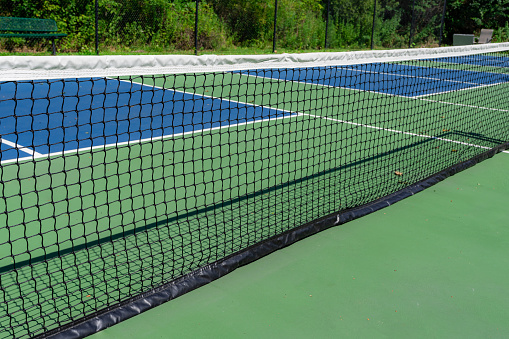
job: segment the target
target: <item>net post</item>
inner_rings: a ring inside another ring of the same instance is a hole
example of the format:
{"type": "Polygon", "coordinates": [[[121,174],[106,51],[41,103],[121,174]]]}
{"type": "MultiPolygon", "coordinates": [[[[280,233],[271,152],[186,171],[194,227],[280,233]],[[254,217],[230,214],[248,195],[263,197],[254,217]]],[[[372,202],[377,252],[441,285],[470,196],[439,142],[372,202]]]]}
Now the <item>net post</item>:
{"type": "Polygon", "coordinates": [[[324,50],[328,48],[328,36],[329,18],[330,0],[327,0],[326,18],[325,38],[324,50]]]}
{"type": "Polygon", "coordinates": [[[271,52],[275,53],[276,51],[276,36],[277,18],[277,14],[278,0],[275,0],[274,20],[273,38],[273,51],[271,52]]]}
{"type": "Polygon", "coordinates": [[[96,55],[99,55],[99,41],[98,22],[98,0],[95,0],[95,49],[96,55]]]}
{"type": "Polygon", "coordinates": [[[439,36],[439,47],[441,47],[443,31],[444,23],[445,14],[446,10],[447,0],[444,0],[443,12],[442,13],[441,24],[439,36]]]}
{"type": "Polygon", "coordinates": [[[415,0],[413,0],[412,3],[412,12],[411,25],[410,32],[409,43],[408,48],[411,48],[413,35],[414,25],[415,6],[415,0]]]}
{"type": "Polygon", "coordinates": [[[198,30],[199,6],[199,0],[196,0],[195,20],[195,30],[194,34],[195,36],[195,55],[198,55],[198,30]]]}
{"type": "Polygon", "coordinates": [[[371,50],[375,49],[374,48],[374,34],[375,28],[376,12],[376,8],[377,0],[374,0],[373,17],[372,29],[371,40],[371,50]]]}

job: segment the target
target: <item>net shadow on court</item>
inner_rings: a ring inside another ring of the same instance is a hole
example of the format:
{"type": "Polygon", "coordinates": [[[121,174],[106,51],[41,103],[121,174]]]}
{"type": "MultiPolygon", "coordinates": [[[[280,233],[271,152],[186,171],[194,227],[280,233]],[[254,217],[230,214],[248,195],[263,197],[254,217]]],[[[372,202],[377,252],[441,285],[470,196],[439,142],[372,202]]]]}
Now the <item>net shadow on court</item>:
{"type": "MultiPolygon", "coordinates": [[[[103,69],[76,71],[78,77],[43,80],[4,80],[0,85],[0,106],[10,113],[0,117],[2,149],[0,216],[0,269],[2,308],[0,319],[6,337],[79,333],[81,337],[118,322],[215,279],[242,265],[309,235],[366,214],[405,198],[508,147],[507,91],[506,44],[472,47],[473,58],[465,62],[464,49],[433,50],[433,54],[399,61],[385,55],[363,62],[364,54],[345,54],[359,61],[345,65],[342,53],[337,54],[339,66],[322,65],[330,61],[317,60],[312,64],[264,63],[252,71],[226,58],[224,68],[212,66],[205,72],[188,73],[193,68],[160,74],[160,68],[148,68],[146,75],[111,75],[120,70],[107,68],[104,78],[94,76],[103,69]],[[443,59],[430,59],[435,53],[447,54],[447,68],[443,59]],[[458,58],[462,69],[450,68],[458,58]]],[[[3,77],[8,78],[7,61],[0,60],[3,77]]],[[[51,76],[61,76],[70,71],[64,69],[51,76]]]]}

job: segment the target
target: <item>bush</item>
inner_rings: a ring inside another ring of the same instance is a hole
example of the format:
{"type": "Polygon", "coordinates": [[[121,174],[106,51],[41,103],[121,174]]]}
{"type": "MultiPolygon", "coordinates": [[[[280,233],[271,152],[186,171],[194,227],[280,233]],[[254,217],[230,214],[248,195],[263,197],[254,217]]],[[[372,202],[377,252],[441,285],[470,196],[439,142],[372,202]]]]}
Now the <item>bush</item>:
{"type": "Polygon", "coordinates": [[[493,42],[508,42],[509,40],[509,22],[507,22],[506,21],[505,26],[495,29],[493,33],[493,42]]]}
{"type": "MultiPolygon", "coordinates": [[[[99,0],[99,27],[100,49],[114,51],[164,52],[194,49],[195,0],[99,0]]],[[[275,0],[201,0],[199,16],[199,49],[221,50],[235,46],[267,49],[272,46],[274,23],[275,0]]],[[[434,46],[438,40],[443,0],[417,0],[413,1],[377,0],[376,27],[374,37],[375,45],[387,48],[407,47],[413,22],[413,45],[418,46],[434,46]]],[[[60,30],[69,36],[57,41],[59,51],[93,53],[95,46],[95,0],[0,0],[0,15],[33,18],[50,18],[55,20],[60,30]]],[[[324,47],[327,0],[278,0],[277,48],[290,49],[320,49],[324,47]]],[[[448,0],[444,37],[450,40],[454,33],[478,33],[481,28],[495,28],[493,42],[509,41],[509,15],[505,3],[509,0],[448,0]]],[[[328,41],[331,48],[345,47],[362,48],[370,47],[374,0],[330,0],[328,41]]],[[[49,51],[51,44],[41,39],[0,39],[0,48],[10,51],[49,51]]]]}

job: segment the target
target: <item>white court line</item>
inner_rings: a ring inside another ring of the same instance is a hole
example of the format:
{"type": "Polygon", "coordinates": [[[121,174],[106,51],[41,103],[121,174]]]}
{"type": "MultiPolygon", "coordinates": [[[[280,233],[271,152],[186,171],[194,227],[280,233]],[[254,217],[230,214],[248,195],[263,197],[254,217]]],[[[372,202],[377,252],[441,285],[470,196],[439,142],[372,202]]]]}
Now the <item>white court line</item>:
{"type": "MultiPolygon", "coordinates": [[[[254,103],[245,102],[219,97],[203,94],[188,92],[165,87],[152,85],[142,84],[136,83],[141,87],[145,86],[147,87],[161,89],[165,91],[173,91],[171,92],[186,94],[194,96],[210,98],[211,99],[224,101],[231,102],[251,106],[265,108],[282,112],[294,114],[300,114],[300,113],[284,109],[271,107],[263,105],[259,105],[254,103]]],[[[124,82],[131,83],[133,82],[126,80],[110,79],[119,82],[123,81],[124,82]]],[[[248,96],[246,93],[246,100],[248,96]]],[[[253,93],[253,99],[255,96],[253,93]]]]}
{"type": "Polygon", "coordinates": [[[436,95],[454,92],[458,92],[467,90],[471,90],[481,88],[494,86],[502,84],[506,84],[509,82],[498,82],[500,83],[488,84],[482,84],[478,86],[468,87],[469,88],[456,89],[448,91],[438,92],[429,94],[425,94],[416,96],[413,97],[415,98],[421,98],[436,95]]]}
{"type": "MultiPolygon", "coordinates": [[[[492,84],[482,84],[463,81],[452,80],[421,76],[416,76],[401,74],[390,73],[359,70],[354,69],[350,68],[343,68],[348,70],[366,73],[375,74],[389,75],[396,76],[413,78],[424,79],[428,79],[438,81],[457,83],[461,84],[474,85],[470,87],[459,89],[455,89],[447,91],[432,93],[413,96],[410,98],[421,98],[436,95],[448,93],[453,92],[457,92],[465,90],[470,90],[478,88],[490,87],[493,86],[508,83],[506,82],[500,82],[492,84]]],[[[462,70],[462,72],[468,72],[463,70],[462,70]]],[[[494,73],[490,72],[492,74],[498,74],[494,73]]],[[[419,68],[424,68],[423,66],[419,68]]],[[[447,68],[443,70],[448,70],[447,68]]],[[[474,72],[473,70],[469,72],[474,72]]]]}
{"type": "MultiPolygon", "coordinates": [[[[489,74],[500,75],[499,72],[483,70],[482,71],[478,71],[470,69],[460,69],[456,68],[438,67],[434,66],[430,67],[420,66],[419,64],[411,63],[407,65],[409,66],[419,68],[429,68],[446,71],[452,71],[465,72],[478,73],[489,74]]],[[[429,62],[437,64],[456,65],[465,65],[464,63],[456,63],[443,61],[439,61],[432,59],[428,59],[429,62]]],[[[494,66],[477,64],[466,64],[466,65],[470,66],[475,66],[488,68],[493,69],[502,68],[502,69],[507,67],[494,66]]],[[[420,61],[418,60],[408,60],[411,61],[420,61]]]]}
{"type": "Polygon", "coordinates": [[[27,153],[31,155],[30,159],[34,158],[32,157],[37,157],[43,155],[29,148],[13,142],[9,141],[4,138],[0,138],[0,142],[25,153],[27,153]]]}
{"type": "Polygon", "coordinates": [[[219,126],[210,128],[166,135],[155,137],[146,138],[102,145],[81,148],[72,150],[62,151],[45,154],[38,153],[32,157],[28,157],[5,160],[0,162],[2,164],[22,161],[62,155],[78,153],[95,150],[104,149],[127,145],[140,144],[146,142],[169,139],[192,134],[198,134],[216,130],[225,129],[262,122],[291,118],[302,116],[299,112],[292,115],[280,117],[256,120],[242,123],[219,126]]]}
{"type": "MultiPolygon", "coordinates": [[[[266,79],[282,82],[291,83],[298,83],[320,87],[335,88],[343,89],[352,91],[373,93],[393,97],[398,97],[408,99],[423,101],[438,103],[442,103],[442,104],[458,106],[476,108],[484,110],[496,111],[509,112],[509,110],[498,109],[480,106],[469,105],[450,102],[438,100],[429,99],[418,97],[412,97],[394,94],[372,91],[357,89],[353,88],[343,87],[321,84],[312,83],[282,79],[266,77],[255,75],[238,73],[244,76],[266,79]]],[[[473,88],[467,88],[463,90],[468,90],[473,88]]]]}
{"type": "MultiPolygon", "coordinates": [[[[454,143],[473,147],[485,149],[491,149],[493,148],[475,144],[467,143],[450,139],[432,136],[428,135],[402,131],[370,125],[358,123],[332,118],[316,115],[304,113],[301,113],[301,115],[308,116],[321,119],[328,120],[341,123],[368,128],[379,130],[389,131],[389,132],[408,135],[432,139],[454,143]]],[[[501,151],[504,153],[509,153],[509,151],[501,151]]]]}
{"type": "MultiPolygon", "coordinates": [[[[400,74],[389,73],[358,70],[353,69],[349,68],[344,68],[352,71],[356,71],[360,72],[377,74],[390,75],[403,77],[407,77],[423,79],[428,79],[432,80],[450,82],[462,84],[475,85],[470,87],[459,89],[455,89],[447,91],[412,96],[412,98],[421,98],[425,97],[453,92],[457,92],[466,90],[470,90],[474,89],[494,86],[507,83],[508,82],[501,82],[490,84],[482,84],[463,81],[452,80],[420,76],[415,76],[400,74]]],[[[491,74],[497,74],[496,72],[491,74]]],[[[462,72],[467,72],[463,70],[462,72]]],[[[424,67],[419,67],[422,68],[424,67]]]]}
{"type": "MultiPolygon", "coordinates": [[[[483,146],[456,141],[455,140],[418,134],[396,130],[388,129],[375,126],[367,125],[336,119],[304,113],[293,112],[291,111],[281,110],[283,111],[299,115],[312,116],[310,117],[320,118],[353,125],[382,130],[403,134],[411,135],[426,138],[430,138],[438,140],[461,144],[474,147],[486,149],[490,149],[492,148],[483,146]]],[[[427,99],[423,99],[416,97],[397,96],[400,97],[411,98],[416,100],[420,100],[432,102],[442,103],[461,106],[466,107],[479,108],[498,111],[509,112],[509,110],[505,110],[488,108],[470,105],[459,104],[439,101],[435,100],[427,99]]],[[[250,105],[257,105],[231,100],[215,97],[208,95],[198,94],[170,89],[165,88],[157,86],[152,86],[148,85],[149,87],[153,87],[165,90],[170,90],[181,93],[206,97],[214,99],[218,99],[250,105]]],[[[291,80],[279,79],[273,79],[277,80],[287,82],[296,82],[291,80]]],[[[338,88],[330,85],[318,85],[320,86],[332,88],[338,88]]],[[[272,79],[267,77],[259,77],[265,79],[272,79]]],[[[509,153],[509,151],[502,151],[502,153],[509,153]]],[[[309,83],[303,82],[298,83],[308,84],[309,83]]],[[[358,91],[365,92],[367,91],[359,90],[358,91]]],[[[257,78],[260,76],[252,76],[257,78]]],[[[262,107],[267,107],[265,106],[259,106],[262,107]]]]}
{"type": "MultiPolygon", "coordinates": [[[[483,146],[457,141],[455,140],[419,134],[390,129],[369,125],[361,124],[353,122],[330,118],[306,113],[302,113],[283,110],[280,110],[302,116],[309,116],[353,125],[381,130],[389,131],[395,133],[411,135],[420,137],[427,138],[460,144],[473,147],[485,149],[493,149],[490,147],[483,146]]],[[[207,95],[191,93],[183,91],[168,89],[173,91],[192,95],[196,95],[210,98],[215,99],[219,99],[234,102],[245,104],[245,103],[211,96],[207,95]]],[[[448,103],[449,104],[458,105],[466,107],[470,107],[481,108],[476,106],[468,105],[464,105],[452,103],[448,103]]],[[[500,111],[509,111],[509,110],[502,110],[498,109],[484,108],[484,109],[500,111]]],[[[421,100],[433,102],[440,102],[440,101],[425,99],[421,99],[421,100]]],[[[154,86],[149,86],[151,87],[160,88],[158,89],[169,90],[162,87],[154,86]]],[[[289,82],[293,82],[295,81],[280,79],[274,79],[289,82]]],[[[337,87],[329,85],[321,85],[327,87],[337,88],[337,87]]],[[[504,153],[509,153],[509,151],[501,151],[504,153]]],[[[271,79],[273,78],[261,77],[267,79],[271,79]]],[[[299,82],[302,83],[307,84],[309,83],[303,82],[299,82]]],[[[280,109],[271,108],[275,110],[279,110],[280,109]]],[[[359,91],[366,92],[366,91],[359,90],[359,91]]],[[[416,100],[420,98],[415,97],[416,100]]],[[[268,107],[266,106],[259,106],[262,107],[268,107]]],[[[253,77],[259,77],[258,75],[253,77]]],[[[255,105],[253,104],[247,104],[250,105],[255,105]]],[[[448,102],[441,102],[446,103],[448,102]]]]}
{"type": "Polygon", "coordinates": [[[452,105],[458,106],[465,107],[480,109],[493,111],[508,112],[509,112],[509,110],[493,108],[478,106],[465,104],[453,103],[442,101],[429,99],[423,98],[415,98],[424,101],[433,102],[438,103],[452,105]]]}
{"type": "Polygon", "coordinates": [[[387,96],[395,97],[408,98],[413,98],[408,96],[386,93],[369,90],[365,90],[338,86],[322,84],[311,83],[303,81],[299,81],[283,79],[267,77],[263,76],[249,74],[239,73],[238,74],[245,76],[251,77],[271,80],[280,82],[291,83],[296,83],[315,86],[320,87],[332,88],[335,89],[335,88],[348,90],[359,92],[363,92],[379,94],[387,96]]]}
{"type": "MultiPolygon", "coordinates": [[[[135,83],[140,87],[158,88],[163,90],[177,92],[190,95],[209,98],[217,100],[222,100],[236,103],[248,106],[259,107],[281,112],[293,114],[292,115],[280,117],[264,119],[260,119],[241,123],[224,125],[211,128],[204,129],[155,137],[127,141],[95,146],[81,148],[72,150],[62,151],[44,154],[27,149],[26,153],[33,155],[32,157],[25,157],[0,161],[0,164],[43,158],[67,154],[79,153],[94,150],[141,143],[146,142],[174,138],[186,135],[211,131],[256,123],[289,118],[301,116],[301,113],[283,109],[278,109],[262,105],[260,105],[210,96],[182,91],[180,91],[153,85],[150,85],[135,83]]],[[[132,81],[108,78],[108,79],[119,82],[123,81],[132,84],[132,81]]]]}
{"type": "MultiPolygon", "coordinates": [[[[21,146],[20,147],[28,151],[24,151],[34,156],[28,157],[5,160],[0,162],[2,164],[16,162],[33,159],[37,159],[67,154],[77,153],[126,145],[137,144],[145,142],[168,139],[191,134],[196,134],[200,133],[256,123],[302,116],[307,116],[329,120],[363,127],[417,136],[456,143],[486,149],[491,149],[491,148],[478,145],[465,143],[448,139],[418,134],[368,125],[331,118],[281,109],[260,105],[206,95],[175,90],[158,86],[147,85],[143,84],[136,84],[141,87],[146,86],[196,96],[206,97],[211,99],[228,101],[250,106],[265,108],[272,110],[285,112],[293,115],[274,118],[256,120],[237,124],[232,124],[199,130],[147,138],[109,144],[88,147],[71,150],[55,152],[46,154],[42,154],[31,150],[21,146]]],[[[339,88],[334,86],[314,84],[318,86],[339,88]]],[[[271,79],[288,82],[293,81],[278,79],[271,79]]],[[[441,102],[427,99],[419,99],[434,102],[441,102]]],[[[113,79],[113,80],[129,82],[130,81],[113,79]]],[[[502,151],[505,153],[509,153],[509,151],[502,151]]],[[[404,97],[408,99],[413,97],[404,97]]]]}
{"type": "MultiPolygon", "coordinates": [[[[469,64],[467,65],[471,65],[485,67],[492,67],[507,68],[509,65],[509,58],[500,56],[494,56],[492,57],[484,58],[484,60],[491,61],[499,61],[498,63],[503,65],[505,66],[498,66],[479,64],[480,63],[469,64]]],[[[471,55],[466,55],[459,58],[477,60],[475,56],[471,55]]],[[[449,61],[443,63],[458,64],[463,64],[465,63],[458,62],[453,62],[449,61]]],[[[436,59],[440,59],[442,58],[438,58],[436,59]]]]}
{"type": "MultiPolygon", "coordinates": [[[[282,112],[291,114],[291,115],[273,118],[264,118],[242,123],[232,124],[197,130],[160,136],[114,143],[102,145],[81,148],[72,150],[62,151],[45,154],[39,153],[26,148],[25,152],[34,156],[30,157],[26,157],[6,160],[1,161],[0,164],[10,163],[28,160],[44,158],[67,154],[79,153],[94,150],[103,149],[146,142],[174,138],[191,134],[197,134],[217,130],[252,124],[256,123],[276,120],[297,117],[302,115],[301,113],[283,109],[279,109],[266,106],[249,103],[210,96],[187,92],[174,90],[170,88],[166,88],[142,84],[138,84],[140,87],[147,86],[151,88],[155,88],[197,96],[205,97],[213,99],[227,101],[249,106],[265,108],[270,110],[282,112]]],[[[129,82],[131,81],[123,80],[111,79],[118,82],[122,81],[129,82]]]]}
{"type": "MultiPolygon", "coordinates": [[[[474,83],[455,80],[443,79],[431,77],[421,76],[416,76],[404,74],[380,72],[361,70],[349,68],[344,68],[344,69],[352,71],[361,72],[363,73],[378,74],[396,76],[402,77],[413,78],[422,79],[426,79],[438,81],[442,81],[449,82],[465,84],[478,85],[478,83],[474,83]]],[[[425,67],[421,67],[419,68],[423,68],[425,67]]]]}

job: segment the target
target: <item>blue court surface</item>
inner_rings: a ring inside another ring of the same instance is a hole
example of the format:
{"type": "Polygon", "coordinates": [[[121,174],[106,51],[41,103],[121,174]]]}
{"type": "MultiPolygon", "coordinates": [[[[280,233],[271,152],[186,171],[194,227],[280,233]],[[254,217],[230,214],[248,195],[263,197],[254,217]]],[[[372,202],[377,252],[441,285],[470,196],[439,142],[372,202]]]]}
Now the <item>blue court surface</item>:
{"type": "Polygon", "coordinates": [[[410,97],[416,97],[492,85],[509,82],[509,74],[470,71],[412,66],[408,65],[374,63],[348,66],[319,68],[265,69],[245,71],[240,72],[246,75],[274,78],[287,81],[295,81],[327,86],[381,93],[392,95],[410,97]]]}
{"type": "Polygon", "coordinates": [[[111,79],[97,78],[93,79],[73,79],[8,83],[0,84],[0,133],[2,137],[2,161],[30,155],[21,151],[19,153],[5,142],[9,142],[41,154],[45,154],[174,135],[189,132],[288,116],[295,114],[280,110],[164,89],[111,79]]]}
{"type": "Polygon", "coordinates": [[[439,62],[456,64],[469,65],[477,65],[481,66],[492,67],[509,68],[509,56],[480,55],[468,55],[468,56],[449,58],[440,58],[432,59],[432,61],[439,62]]]}
{"type": "MultiPolygon", "coordinates": [[[[195,94],[187,93],[119,80],[100,78],[85,79],[66,79],[0,83],[0,109],[1,161],[7,161],[22,157],[47,154],[162,137],[170,137],[178,134],[289,116],[297,114],[277,109],[195,94]]],[[[254,70],[235,72],[245,75],[342,88],[405,97],[416,97],[493,85],[509,82],[509,74],[404,65],[393,63],[373,63],[368,64],[334,67],[254,70]]],[[[507,58],[485,57],[484,64],[502,63],[507,64],[507,58]]]]}

